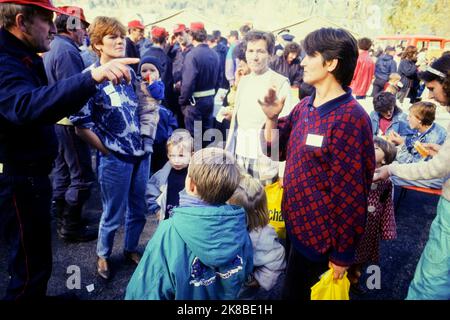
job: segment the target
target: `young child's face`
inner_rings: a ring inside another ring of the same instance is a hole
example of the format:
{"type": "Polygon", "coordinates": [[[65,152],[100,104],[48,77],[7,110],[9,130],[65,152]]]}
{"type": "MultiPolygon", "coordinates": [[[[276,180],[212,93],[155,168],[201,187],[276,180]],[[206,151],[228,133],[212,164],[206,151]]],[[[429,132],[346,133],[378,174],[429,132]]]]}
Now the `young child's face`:
{"type": "Polygon", "coordinates": [[[179,145],[174,145],[168,148],[168,156],[169,162],[174,170],[181,170],[185,168],[189,165],[191,159],[192,153],[183,146],[183,144],[177,144],[179,145]]]}
{"type": "Polygon", "coordinates": [[[419,129],[421,124],[421,120],[415,115],[413,111],[409,111],[411,112],[408,115],[408,122],[411,129],[419,129]]]}
{"type": "Polygon", "coordinates": [[[384,163],[385,154],[383,150],[376,144],[373,146],[375,147],[375,151],[376,163],[377,167],[381,167],[384,163]]]}
{"type": "Polygon", "coordinates": [[[158,70],[153,64],[149,63],[144,63],[141,67],[141,77],[146,81],[148,81],[150,74],[150,83],[152,82],[160,79],[160,75],[158,70]]]}
{"type": "Polygon", "coordinates": [[[394,112],[394,107],[393,107],[387,111],[384,112],[380,112],[380,115],[387,120],[391,120],[393,116],[394,112]]]}

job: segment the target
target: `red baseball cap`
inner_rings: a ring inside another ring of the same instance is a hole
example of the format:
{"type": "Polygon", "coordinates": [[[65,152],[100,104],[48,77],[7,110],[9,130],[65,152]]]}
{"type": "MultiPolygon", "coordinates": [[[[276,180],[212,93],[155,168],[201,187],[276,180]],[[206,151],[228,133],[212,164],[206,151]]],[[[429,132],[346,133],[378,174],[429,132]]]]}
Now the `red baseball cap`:
{"type": "Polygon", "coordinates": [[[190,31],[194,32],[197,31],[205,29],[204,24],[201,22],[192,22],[190,25],[190,31]]]}
{"type": "Polygon", "coordinates": [[[89,23],[86,19],[82,8],[74,6],[64,6],[62,7],[58,7],[58,9],[62,10],[67,15],[72,16],[78,18],[82,21],[89,25],[89,23]]]}
{"type": "Polygon", "coordinates": [[[53,4],[51,0],[0,0],[0,3],[10,3],[20,5],[32,5],[40,7],[47,10],[62,14],[66,14],[65,13],[53,5],[53,4]]]}
{"type": "Polygon", "coordinates": [[[165,28],[161,27],[154,26],[151,31],[151,35],[156,38],[163,37],[163,36],[167,36],[168,34],[165,28]]]}
{"type": "Polygon", "coordinates": [[[179,33],[185,31],[186,31],[186,27],[185,24],[176,24],[174,30],[173,28],[173,32],[174,34],[179,33]]]}
{"type": "Polygon", "coordinates": [[[145,28],[145,26],[140,22],[142,21],[137,20],[133,20],[128,23],[128,28],[135,28],[144,30],[145,28]]]}

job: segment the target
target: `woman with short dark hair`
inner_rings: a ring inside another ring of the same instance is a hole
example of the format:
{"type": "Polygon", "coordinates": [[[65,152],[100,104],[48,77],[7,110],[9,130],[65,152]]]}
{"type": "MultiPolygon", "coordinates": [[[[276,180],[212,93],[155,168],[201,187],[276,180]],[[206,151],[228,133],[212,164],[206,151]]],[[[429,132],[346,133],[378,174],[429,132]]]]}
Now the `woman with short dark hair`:
{"type": "Polygon", "coordinates": [[[311,287],[319,280],[319,276],[331,267],[334,273],[334,279],[342,279],[349,266],[353,263],[355,250],[364,230],[369,193],[375,166],[374,146],[369,116],[353,97],[349,85],[353,77],[358,55],[356,39],[344,29],[323,28],[309,34],[305,39],[303,46],[307,54],[301,63],[304,68],[304,81],[314,87],[315,91],[311,97],[304,98],[287,116],[279,119],[279,115],[284,105],[273,91],[260,103],[266,116],[266,123],[264,133],[267,154],[282,161],[286,160],[282,208],[291,245],[283,294],[284,299],[310,299],[311,287]]]}

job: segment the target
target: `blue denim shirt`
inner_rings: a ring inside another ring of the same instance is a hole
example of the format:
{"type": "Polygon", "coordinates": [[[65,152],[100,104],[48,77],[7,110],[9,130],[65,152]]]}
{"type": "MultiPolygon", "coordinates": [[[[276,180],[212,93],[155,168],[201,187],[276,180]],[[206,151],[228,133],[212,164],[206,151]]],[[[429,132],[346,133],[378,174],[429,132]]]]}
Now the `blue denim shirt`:
{"type": "Polygon", "coordinates": [[[402,144],[397,153],[396,160],[400,163],[411,163],[418,162],[422,160],[426,161],[432,158],[431,157],[423,158],[414,147],[414,142],[418,141],[422,143],[433,143],[441,145],[443,144],[446,138],[447,134],[446,130],[441,126],[439,124],[433,123],[429,129],[423,133],[418,132],[412,135],[407,136],[404,144],[402,144]]]}
{"type": "MultiPolygon", "coordinates": [[[[402,112],[398,112],[393,115],[392,121],[385,133],[385,135],[389,134],[391,131],[395,131],[397,133],[403,137],[413,134],[417,131],[411,129],[409,126],[406,114],[402,112]]],[[[379,134],[379,128],[380,116],[378,112],[372,111],[370,114],[370,119],[371,119],[373,135],[376,136],[379,134]]]]}
{"type": "MultiPolygon", "coordinates": [[[[136,158],[144,155],[143,144],[139,129],[138,98],[135,92],[135,88],[124,80],[120,84],[114,85],[108,80],[97,85],[97,91],[93,98],[91,98],[81,111],[71,116],[70,120],[75,126],[83,128],[89,128],[95,132],[107,149],[121,156],[136,158]]],[[[130,67],[132,78],[132,83],[136,82],[136,76],[130,67]]],[[[99,65],[99,61],[85,70],[91,70],[99,65]]]]}

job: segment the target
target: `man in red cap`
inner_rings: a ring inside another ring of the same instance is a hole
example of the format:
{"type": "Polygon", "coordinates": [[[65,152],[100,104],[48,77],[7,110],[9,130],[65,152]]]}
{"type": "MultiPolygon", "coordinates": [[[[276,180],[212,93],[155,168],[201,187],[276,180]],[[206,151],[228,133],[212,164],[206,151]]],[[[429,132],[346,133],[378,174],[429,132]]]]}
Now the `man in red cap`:
{"type": "Polygon", "coordinates": [[[170,103],[173,107],[172,111],[177,115],[178,123],[182,126],[184,126],[184,116],[179,105],[178,100],[180,94],[182,71],[184,60],[187,54],[193,47],[191,38],[187,32],[187,29],[185,25],[180,23],[176,25],[173,30],[173,35],[175,36],[176,42],[170,50],[168,55],[172,58],[172,72],[174,85],[173,88],[173,95],[169,97],[170,103]]]}
{"type": "Polygon", "coordinates": [[[172,104],[173,90],[172,61],[166,52],[166,44],[168,33],[165,28],[154,26],[151,30],[152,41],[153,45],[148,49],[143,57],[152,56],[157,59],[161,66],[161,71],[160,75],[161,79],[165,86],[165,98],[163,102],[164,105],[173,111],[174,111],[176,104],[172,104]]]}
{"type": "MultiPolygon", "coordinates": [[[[213,127],[213,121],[214,97],[219,86],[219,55],[206,45],[207,34],[203,23],[199,22],[191,23],[189,33],[192,38],[193,49],[186,55],[183,66],[179,102],[185,118],[184,120],[186,128],[195,139],[199,137],[194,135],[194,127],[196,123],[201,123],[201,138],[205,131],[213,127]]],[[[202,147],[206,147],[206,142],[204,142],[202,147]]]]}
{"type": "Polygon", "coordinates": [[[186,35],[187,28],[186,28],[185,24],[176,24],[173,30],[173,34],[177,43],[181,43],[182,41],[182,37],[186,35]]]}
{"type": "MultiPolygon", "coordinates": [[[[144,34],[145,26],[138,20],[133,20],[128,23],[128,36],[126,39],[126,51],[125,56],[131,58],[140,58],[140,54],[138,46],[138,42],[144,38],[144,34]]],[[[134,64],[136,65],[131,65],[134,71],[138,74],[138,64],[134,64]]]]}
{"type": "Polygon", "coordinates": [[[11,300],[44,298],[52,269],[52,261],[50,217],[51,188],[48,176],[57,153],[57,142],[53,127],[57,121],[81,109],[88,100],[96,91],[96,84],[108,80],[116,82],[123,78],[130,79],[129,67],[124,64],[137,63],[136,59],[122,59],[112,61],[88,72],[77,74],[52,85],[48,85],[43,63],[39,53],[48,51],[56,30],[53,21],[53,12],[65,13],[55,8],[49,0],[0,0],[0,179],[0,235],[5,236],[10,252],[8,271],[10,275],[10,281],[4,299],[11,300]]]}
{"type": "MultiPolygon", "coordinates": [[[[74,242],[90,241],[96,239],[98,231],[96,228],[87,228],[82,222],[82,209],[84,204],[89,198],[91,186],[94,180],[94,176],[91,166],[90,148],[75,132],[75,128],[68,119],[64,118],[55,125],[55,130],[58,140],[58,154],[54,166],[52,177],[53,183],[52,210],[57,220],[57,234],[64,240],[74,242]]],[[[56,16],[55,23],[58,33],[50,45],[50,51],[45,54],[43,59],[49,84],[53,84],[82,72],[85,68],[79,49],[86,36],[86,29],[89,24],[86,20],[82,8],[70,6],[58,8],[67,13],[56,16]]]]}

